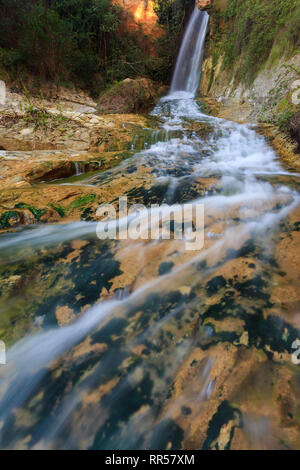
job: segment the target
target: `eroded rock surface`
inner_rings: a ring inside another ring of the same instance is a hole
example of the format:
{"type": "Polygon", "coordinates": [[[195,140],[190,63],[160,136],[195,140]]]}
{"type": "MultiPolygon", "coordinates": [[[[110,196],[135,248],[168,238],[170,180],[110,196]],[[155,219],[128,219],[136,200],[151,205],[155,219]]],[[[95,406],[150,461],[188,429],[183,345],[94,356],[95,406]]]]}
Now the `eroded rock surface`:
{"type": "Polygon", "coordinates": [[[105,114],[114,113],[118,114],[127,113],[144,113],[151,110],[159,97],[163,95],[167,88],[155,83],[149,79],[142,78],[140,79],[130,79],[128,78],[113,86],[101,96],[98,105],[98,112],[105,114]]]}

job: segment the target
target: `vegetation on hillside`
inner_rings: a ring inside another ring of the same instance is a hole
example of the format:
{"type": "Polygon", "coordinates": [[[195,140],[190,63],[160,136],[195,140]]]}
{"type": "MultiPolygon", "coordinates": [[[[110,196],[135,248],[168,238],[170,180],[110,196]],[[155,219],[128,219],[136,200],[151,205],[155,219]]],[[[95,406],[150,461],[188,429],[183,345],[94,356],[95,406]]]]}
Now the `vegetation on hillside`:
{"type": "Polygon", "coordinates": [[[282,131],[293,136],[298,141],[300,149],[299,125],[300,121],[299,115],[300,111],[299,104],[295,104],[292,99],[294,91],[290,91],[290,71],[294,77],[300,74],[300,70],[289,61],[295,54],[300,52],[300,5],[299,0],[214,0],[212,4],[211,19],[212,39],[205,53],[212,58],[208,83],[208,91],[212,87],[217,73],[223,73],[229,83],[233,77],[236,86],[242,83],[250,89],[258,73],[267,67],[277,66],[281,61],[281,70],[275,80],[274,87],[268,94],[261,107],[259,118],[262,122],[275,124],[282,131]]]}
{"type": "Polygon", "coordinates": [[[165,82],[169,80],[176,55],[178,43],[186,15],[186,6],[192,4],[194,0],[156,0],[155,7],[159,17],[159,22],[166,31],[166,35],[157,42],[157,54],[150,53],[147,39],[141,29],[136,31],[128,31],[122,23],[123,19],[122,9],[114,4],[112,0],[27,0],[23,2],[16,0],[0,0],[0,27],[1,31],[0,42],[0,78],[12,80],[19,84],[26,81],[30,75],[38,87],[41,81],[53,81],[58,84],[67,85],[75,84],[88,89],[96,94],[111,84],[126,78],[145,77],[165,82]]]}
{"type": "Polygon", "coordinates": [[[154,0],[154,9],[158,17],[158,22],[163,29],[165,30],[166,34],[159,38],[157,46],[158,56],[157,78],[169,82],[171,78],[180,44],[183,31],[195,2],[194,0],[154,0]]]}
{"type": "Polygon", "coordinates": [[[215,42],[214,47],[217,54],[223,54],[223,66],[228,70],[234,70],[234,66],[238,64],[235,76],[236,80],[250,83],[264,64],[268,61],[272,64],[283,55],[290,56],[300,47],[300,5],[299,0],[228,0],[224,1],[216,0],[213,5],[213,16],[215,24],[215,42]]]}

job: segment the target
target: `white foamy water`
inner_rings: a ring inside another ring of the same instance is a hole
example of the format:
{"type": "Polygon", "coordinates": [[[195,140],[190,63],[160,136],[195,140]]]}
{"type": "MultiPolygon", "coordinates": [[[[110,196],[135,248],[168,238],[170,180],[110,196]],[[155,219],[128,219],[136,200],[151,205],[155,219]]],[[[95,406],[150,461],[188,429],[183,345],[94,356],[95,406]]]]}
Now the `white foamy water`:
{"type": "Polygon", "coordinates": [[[209,16],[206,12],[201,12],[196,6],[188,25],[182,44],[178,58],[171,86],[171,93],[181,91],[191,94],[193,97],[197,92],[200,78],[201,68],[201,61],[203,53],[203,48],[206,35],[209,16]]]}

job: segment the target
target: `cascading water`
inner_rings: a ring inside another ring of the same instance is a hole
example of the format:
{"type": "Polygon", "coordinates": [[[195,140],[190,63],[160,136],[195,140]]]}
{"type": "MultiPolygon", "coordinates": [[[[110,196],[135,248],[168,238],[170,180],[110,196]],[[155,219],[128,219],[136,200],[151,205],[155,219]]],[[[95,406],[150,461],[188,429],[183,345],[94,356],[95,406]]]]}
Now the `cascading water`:
{"type": "Polygon", "coordinates": [[[171,93],[178,91],[183,91],[190,94],[194,97],[196,95],[200,79],[203,50],[209,19],[209,15],[205,12],[200,11],[196,6],[194,10],[188,25],[182,44],[177,61],[171,87],[171,93]]]}
{"type": "Polygon", "coordinates": [[[44,226],[0,236],[0,275],[7,295],[0,299],[0,315],[5,321],[0,328],[12,328],[6,367],[0,367],[0,448],[119,449],[148,449],[213,448],[221,430],[211,424],[230,417],[223,425],[234,427],[221,435],[221,443],[242,427],[242,409],[246,415],[242,447],[248,441],[262,443],[266,437],[260,432],[262,419],[256,418],[262,397],[266,396],[263,421],[265,430],[269,426],[270,390],[277,400],[277,377],[286,384],[292,364],[281,374],[278,361],[273,363],[270,358],[285,352],[299,331],[286,320],[279,317],[280,308],[275,294],[271,299],[273,285],[278,289],[283,281],[291,288],[292,280],[286,280],[279,260],[273,259],[278,227],[299,204],[299,193],[286,183],[289,174],[283,171],[274,152],[250,126],[236,124],[203,114],[194,96],[199,82],[201,58],[209,16],[194,9],[178,59],[170,94],[159,102],[153,112],[163,123],[153,143],[117,168],[86,179],[81,185],[100,185],[113,200],[115,191],[125,191],[135,202],[181,204],[202,202],[205,207],[205,250],[187,254],[182,241],[165,241],[101,242],[95,237],[96,224],[85,222],[54,226],[44,226]],[[17,291],[10,288],[12,282],[19,282],[17,291]],[[246,399],[248,390],[251,398],[249,411],[246,399]],[[73,323],[63,326],[69,314],[73,323]],[[241,392],[240,383],[246,383],[248,389],[241,392]],[[265,385],[269,376],[273,385],[265,385]],[[255,389],[262,393],[256,398],[255,389]]]}

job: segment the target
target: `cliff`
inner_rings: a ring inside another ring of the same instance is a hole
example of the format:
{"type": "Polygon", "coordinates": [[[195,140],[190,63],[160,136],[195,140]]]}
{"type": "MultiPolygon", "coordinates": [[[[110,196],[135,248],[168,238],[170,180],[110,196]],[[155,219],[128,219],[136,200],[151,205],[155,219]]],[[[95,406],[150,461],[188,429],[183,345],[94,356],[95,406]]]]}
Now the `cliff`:
{"type": "MultiPolygon", "coordinates": [[[[230,109],[231,116],[236,120],[258,122],[276,126],[277,131],[283,133],[290,139],[296,139],[300,149],[300,101],[299,97],[300,89],[300,5],[298,1],[292,0],[277,1],[273,0],[268,2],[260,0],[212,0],[209,12],[211,17],[210,24],[210,29],[203,66],[202,82],[200,88],[201,95],[212,98],[230,109]]],[[[293,149],[298,151],[294,144],[293,149]]]]}

